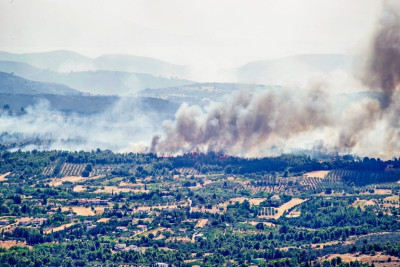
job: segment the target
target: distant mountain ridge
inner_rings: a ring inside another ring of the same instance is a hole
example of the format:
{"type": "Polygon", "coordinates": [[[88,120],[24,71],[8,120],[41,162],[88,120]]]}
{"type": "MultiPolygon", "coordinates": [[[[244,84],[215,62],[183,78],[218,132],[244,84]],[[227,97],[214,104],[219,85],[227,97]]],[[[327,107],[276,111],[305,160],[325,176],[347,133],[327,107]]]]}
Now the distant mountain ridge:
{"type": "Polygon", "coordinates": [[[114,95],[128,95],[136,93],[147,88],[159,88],[184,85],[194,83],[191,81],[182,79],[158,77],[144,73],[135,73],[104,70],[94,71],[86,71],[63,73],[40,69],[25,63],[10,61],[0,61],[0,71],[11,73],[13,73],[24,78],[36,81],[60,83],[76,89],[80,91],[93,94],[114,95]]]}
{"type": "Polygon", "coordinates": [[[0,93],[13,94],[25,94],[30,95],[45,94],[68,95],[80,95],[82,94],[78,91],[64,85],[55,83],[41,82],[33,81],[22,78],[13,74],[5,73],[0,71],[0,93]]]}
{"type": "Polygon", "coordinates": [[[127,55],[119,54],[110,54],[98,57],[94,59],[95,66],[100,70],[105,70],[125,72],[129,72],[144,73],[151,74],[156,76],[161,75],[159,76],[170,77],[170,76],[177,77],[186,77],[186,67],[181,65],[172,64],[167,62],[152,58],[127,55]]]}
{"type": "Polygon", "coordinates": [[[308,54],[304,55],[299,55],[288,57],[271,60],[267,60],[251,62],[236,69],[236,76],[239,82],[251,83],[274,84],[279,84],[283,82],[302,80],[315,73],[327,73],[338,70],[350,73],[356,65],[359,58],[356,56],[337,54],[308,54]]]}
{"type": "MultiPolygon", "coordinates": [[[[93,58],[87,57],[77,53],[69,51],[60,50],[51,52],[16,54],[4,52],[0,52],[0,61],[10,61],[24,63],[28,64],[39,69],[61,73],[99,71],[104,71],[138,73],[152,75],[156,78],[179,78],[183,79],[190,77],[196,80],[196,74],[189,66],[174,64],[153,58],[120,54],[108,54],[93,58]]],[[[328,73],[332,71],[339,70],[346,72],[352,72],[357,61],[358,57],[349,55],[337,54],[304,54],[275,59],[250,62],[240,67],[222,70],[228,77],[232,77],[234,82],[243,83],[266,84],[282,84],[294,81],[302,81],[311,75],[317,73],[328,73]]],[[[175,86],[178,84],[163,84],[157,88],[175,86]]],[[[23,76],[30,79],[45,81],[45,79],[23,76]]],[[[212,82],[200,78],[199,82],[212,82]]],[[[77,84],[66,84],[78,88],[77,84]]],[[[50,80],[56,82],[63,82],[58,80],[50,80]]],[[[3,68],[2,71],[8,71],[3,68]]]]}
{"type": "Polygon", "coordinates": [[[150,97],[126,97],[122,98],[117,96],[103,96],[85,95],[76,90],[60,84],[38,82],[25,79],[10,73],[0,72],[0,107],[8,106],[10,110],[18,112],[43,100],[48,101],[51,109],[53,109],[68,113],[91,114],[101,112],[111,107],[119,101],[122,100],[127,109],[136,108],[146,112],[156,112],[158,117],[167,118],[172,118],[178,108],[178,104],[166,100],[150,97]]]}
{"type": "MultiPolygon", "coordinates": [[[[187,74],[188,67],[180,65],[173,64],[152,58],[118,54],[100,56],[94,59],[73,52],[61,50],[41,53],[16,54],[0,52],[0,71],[11,73],[33,81],[59,83],[86,93],[108,95],[132,95],[147,89],[173,88],[189,85],[198,82],[202,83],[211,82],[206,80],[194,81],[175,77],[183,77],[187,74]]],[[[335,54],[306,54],[268,60],[250,62],[242,66],[224,71],[235,83],[244,84],[283,85],[299,82],[303,82],[316,74],[326,74],[336,71],[351,74],[360,58],[356,56],[335,54]]],[[[229,79],[225,82],[231,83],[229,79]]],[[[204,93],[199,90],[199,94],[204,93]]]]}
{"type": "Polygon", "coordinates": [[[150,97],[154,97],[168,100],[177,103],[181,103],[185,102],[189,104],[203,106],[208,104],[213,101],[221,101],[224,96],[229,95],[233,93],[241,90],[245,90],[250,92],[256,90],[267,90],[278,89],[279,91],[280,86],[272,86],[253,84],[227,83],[193,83],[193,84],[171,87],[156,89],[148,89],[144,90],[139,93],[141,96],[150,97]]]}
{"type": "Polygon", "coordinates": [[[12,61],[26,63],[31,65],[37,68],[50,70],[55,71],[63,72],[67,72],[71,71],[73,66],[77,68],[74,70],[84,70],[95,69],[91,59],[87,57],[77,53],[69,51],[63,50],[59,50],[57,51],[53,51],[38,53],[29,53],[19,54],[4,52],[0,52],[0,60],[5,61],[12,61]],[[81,67],[78,69],[79,65],[81,67]]]}
{"type": "Polygon", "coordinates": [[[133,107],[147,113],[156,113],[158,118],[168,119],[172,119],[179,106],[176,104],[169,101],[155,98],[145,97],[132,97],[122,98],[115,96],[100,96],[78,95],[72,95],[68,96],[64,95],[46,94],[37,94],[33,95],[29,94],[16,94],[0,93],[0,109],[7,104],[11,111],[18,113],[21,110],[25,109],[29,106],[33,106],[41,101],[48,101],[50,109],[58,110],[66,114],[70,114],[73,113],[83,115],[89,115],[103,112],[115,105],[121,100],[123,100],[123,104],[126,108],[128,110],[132,109],[133,107]]]}
{"type": "Polygon", "coordinates": [[[174,64],[152,58],[118,54],[103,55],[96,58],[90,58],[74,52],[62,50],[57,51],[55,51],[36,53],[31,53],[17,54],[5,52],[0,52],[0,61],[12,61],[26,63],[31,65],[36,68],[58,72],[85,71],[107,70],[125,72],[134,72],[150,74],[155,76],[172,77],[186,77],[186,66],[174,64]]]}

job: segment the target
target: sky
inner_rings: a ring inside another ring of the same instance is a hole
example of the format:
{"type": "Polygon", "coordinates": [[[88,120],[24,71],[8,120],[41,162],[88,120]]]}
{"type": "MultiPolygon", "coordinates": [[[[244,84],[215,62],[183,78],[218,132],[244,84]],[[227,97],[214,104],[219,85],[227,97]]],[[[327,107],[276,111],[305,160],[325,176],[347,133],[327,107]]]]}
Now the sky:
{"type": "Polygon", "coordinates": [[[107,54],[119,53],[152,57],[178,64],[218,66],[223,68],[236,67],[248,62],[282,57],[300,54],[357,54],[369,37],[380,13],[382,1],[372,0],[251,0],[244,1],[230,0],[203,0],[199,1],[185,0],[70,0],[66,1],[48,0],[0,0],[0,50],[19,53],[58,50],[71,50],[92,57],[107,54]]]}

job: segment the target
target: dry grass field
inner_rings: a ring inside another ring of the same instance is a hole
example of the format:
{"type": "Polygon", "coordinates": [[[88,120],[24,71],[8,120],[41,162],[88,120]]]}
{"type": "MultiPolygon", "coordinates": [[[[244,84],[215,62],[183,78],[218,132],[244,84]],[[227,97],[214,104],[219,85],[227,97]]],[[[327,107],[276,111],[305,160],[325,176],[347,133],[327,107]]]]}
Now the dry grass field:
{"type": "Polygon", "coordinates": [[[150,222],[150,223],[155,219],[153,218],[145,218],[141,219],[136,218],[132,219],[132,225],[136,225],[139,224],[139,220],[142,220],[144,222],[150,222]]]}
{"type": "Polygon", "coordinates": [[[122,181],[119,183],[119,187],[121,187],[126,188],[124,187],[131,188],[144,188],[145,186],[146,185],[140,182],[134,183],[122,181]]]}
{"type": "MultiPolygon", "coordinates": [[[[391,195],[393,196],[389,196],[383,199],[383,204],[381,206],[385,208],[392,208],[390,207],[398,208],[400,205],[399,200],[399,196],[397,195],[391,195]]],[[[388,213],[391,214],[391,212],[388,213]]]]}
{"type": "Polygon", "coordinates": [[[339,244],[339,243],[345,245],[354,244],[355,242],[354,240],[342,241],[334,240],[336,241],[332,241],[321,243],[310,244],[312,248],[322,249],[326,246],[329,246],[339,244]]]}
{"type": "Polygon", "coordinates": [[[5,241],[0,241],[0,247],[3,248],[9,249],[10,248],[13,246],[16,246],[27,247],[31,249],[34,248],[31,246],[26,244],[26,242],[23,242],[15,240],[9,240],[5,241]]]}
{"type": "Polygon", "coordinates": [[[102,218],[96,221],[99,223],[102,222],[104,223],[107,223],[110,219],[111,218],[102,218]]]}
{"type": "Polygon", "coordinates": [[[195,212],[207,212],[215,214],[216,213],[222,214],[224,213],[224,209],[222,208],[223,210],[222,211],[217,207],[213,206],[211,209],[207,209],[204,207],[201,208],[197,207],[192,207],[192,211],[195,212]]]}
{"type": "Polygon", "coordinates": [[[85,187],[81,185],[78,185],[74,187],[73,190],[75,192],[81,192],[86,191],[86,188],[85,187]]]}
{"type": "Polygon", "coordinates": [[[385,198],[384,197],[384,201],[397,201],[398,203],[399,199],[399,195],[391,195],[393,196],[389,196],[385,198]]]}
{"type": "Polygon", "coordinates": [[[149,191],[150,190],[140,189],[124,188],[116,186],[103,186],[95,191],[94,193],[107,193],[111,194],[112,193],[117,194],[121,192],[126,192],[143,193],[148,193],[149,191]]]}
{"type": "Polygon", "coordinates": [[[44,232],[47,234],[51,234],[50,233],[64,230],[69,227],[75,224],[76,223],[69,223],[67,224],[61,225],[61,226],[48,229],[47,228],[44,232]]]}
{"type": "Polygon", "coordinates": [[[79,216],[93,216],[97,214],[102,214],[104,211],[104,207],[95,207],[93,211],[90,207],[72,206],[74,207],[63,207],[61,208],[62,212],[68,211],[71,210],[79,216]]]}
{"type": "Polygon", "coordinates": [[[366,192],[361,193],[361,195],[390,195],[392,194],[392,190],[390,189],[374,189],[374,193],[366,192]]]}
{"type": "Polygon", "coordinates": [[[6,172],[8,173],[1,174],[0,177],[0,181],[6,181],[7,180],[6,176],[10,174],[12,172],[6,172]]]}
{"type": "Polygon", "coordinates": [[[7,225],[0,227],[0,229],[5,231],[6,232],[11,232],[18,226],[19,222],[28,221],[30,221],[34,218],[32,217],[20,217],[22,218],[17,218],[15,221],[15,223],[7,225]]]}
{"type": "Polygon", "coordinates": [[[388,255],[384,255],[380,253],[378,253],[374,255],[370,255],[360,254],[362,255],[346,253],[348,254],[333,254],[326,256],[323,257],[318,260],[322,261],[327,260],[329,261],[334,258],[338,257],[342,258],[343,262],[358,261],[362,263],[374,264],[375,266],[380,267],[396,267],[400,266],[400,259],[397,257],[388,255]],[[387,262],[389,258],[391,258],[391,262],[387,262]]]}
{"type": "Polygon", "coordinates": [[[227,201],[223,203],[219,204],[219,206],[225,207],[230,204],[233,204],[237,202],[242,203],[246,200],[249,201],[250,205],[255,205],[257,206],[262,202],[268,199],[266,198],[253,198],[239,197],[235,197],[237,198],[232,198],[227,201]]]}
{"type": "Polygon", "coordinates": [[[296,249],[299,247],[293,246],[287,246],[283,247],[280,247],[279,250],[283,251],[287,251],[286,252],[290,249],[296,249]]]}
{"type": "Polygon", "coordinates": [[[291,211],[286,217],[292,218],[299,217],[301,215],[301,211],[300,211],[296,209],[295,209],[291,211]]]}
{"type": "Polygon", "coordinates": [[[204,186],[210,184],[214,182],[211,180],[205,180],[204,182],[204,186]]]}
{"type": "Polygon", "coordinates": [[[283,215],[284,212],[289,210],[294,207],[301,204],[306,201],[308,201],[308,199],[292,198],[289,202],[285,203],[282,205],[277,209],[278,211],[274,216],[274,218],[278,219],[279,218],[283,215]]]}
{"type": "Polygon", "coordinates": [[[199,219],[199,220],[196,225],[195,228],[202,228],[208,223],[208,219],[199,219]]]}
{"type": "Polygon", "coordinates": [[[63,182],[69,182],[76,183],[81,181],[86,178],[79,176],[64,176],[66,177],[58,178],[54,178],[49,184],[50,186],[54,186],[54,187],[62,185],[63,182]]]}
{"type": "Polygon", "coordinates": [[[356,201],[352,203],[352,207],[356,207],[355,208],[359,207],[363,210],[364,210],[366,206],[373,206],[377,204],[373,201],[375,200],[364,200],[356,199],[358,200],[354,200],[356,201]]]}
{"type": "Polygon", "coordinates": [[[289,201],[283,204],[279,207],[277,209],[277,213],[274,215],[268,215],[258,216],[261,218],[271,218],[278,219],[282,216],[284,212],[289,210],[296,206],[301,204],[304,202],[308,201],[310,199],[306,199],[294,198],[289,201]]]}
{"type": "Polygon", "coordinates": [[[90,180],[102,178],[105,176],[103,175],[99,175],[97,176],[90,177],[74,176],[65,176],[61,178],[54,178],[48,183],[50,186],[54,186],[54,187],[62,185],[63,182],[69,182],[76,183],[87,180],[90,180]]]}
{"type": "Polygon", "coordinates": [[[306,173],[305,172],[305,176],[310,177],[314,177],[324,179],[326,176],[330,171],[314,171],[306,173]]]}

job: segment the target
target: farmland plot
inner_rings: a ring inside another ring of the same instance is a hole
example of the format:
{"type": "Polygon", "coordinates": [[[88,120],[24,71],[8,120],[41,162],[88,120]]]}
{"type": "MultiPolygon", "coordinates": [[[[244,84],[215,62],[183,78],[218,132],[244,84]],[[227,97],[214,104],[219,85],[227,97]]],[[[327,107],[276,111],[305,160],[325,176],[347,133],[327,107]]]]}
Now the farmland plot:
{"type": "Polygon", "coordinates": [[[93,216],[97,214],[102,214],[104,211],[104,207],[94,207],[93,211],[90,207],[74,206],[72,207],[63,207],[61,208],[62,212],[68,211],[72,210],[71,211],[75,213],[79,216],[93,216]]]}
{"type": "Polygon", "coordinates": [[[320,260],[322,261],[327,260],[329,261],[334,258],[338,257],[342,258],[343,262],[358,261],[362,263],[374,264],[375,266],[386,267],[396,267],[400,265],[400,258],[394,256],[388,255],[384,255],[380,253],[378,253],[375,255],[370,255],[360,254],[362,255],[346,253],[348,254],[334,254],[327,256],[322,257],[320,260]],[[389,263],[389,258],[391,258],[391,259],[389,263]]]}
{"type": "Polygon", "coordinates": [[[273,215],[265,215],[259,217],[261,217],[278,219],[282,216],[284,212],[286,212],[299,205],[309,200],[310,199],[306,199],[294,198],[289,201],[283,204],[279,207],[275,209],[276,211],[277,212],[273,215]]]}
{"type": "Polygon", "coordinates": [[[7,180],[6,176],[10,174],[10,172],[7,172],[7,173],[0,175],[0,181],[6,181],[7,180]]]}
{"type": "Polygon", "coordinates": [[[330,171],[314,171],[306,173],[305,172],[305,176],[310,177],[318,178],[323,179],[327,176],[330,171]]]}

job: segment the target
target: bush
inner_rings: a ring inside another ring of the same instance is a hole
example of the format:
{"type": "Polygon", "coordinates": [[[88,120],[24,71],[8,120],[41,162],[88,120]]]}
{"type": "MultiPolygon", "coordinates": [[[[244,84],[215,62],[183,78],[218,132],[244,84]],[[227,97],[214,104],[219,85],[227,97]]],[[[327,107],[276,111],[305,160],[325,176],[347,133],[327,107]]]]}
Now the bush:
{"type": "Polygon", "coordinates": [[[93,168],[91,164],[87,164],[85,168],[85,171],[91,172],[93,168]]]}

